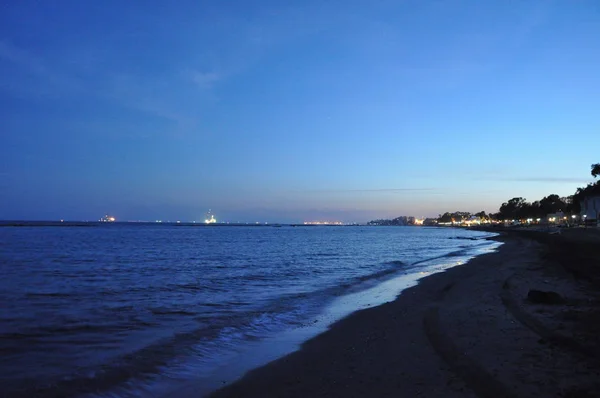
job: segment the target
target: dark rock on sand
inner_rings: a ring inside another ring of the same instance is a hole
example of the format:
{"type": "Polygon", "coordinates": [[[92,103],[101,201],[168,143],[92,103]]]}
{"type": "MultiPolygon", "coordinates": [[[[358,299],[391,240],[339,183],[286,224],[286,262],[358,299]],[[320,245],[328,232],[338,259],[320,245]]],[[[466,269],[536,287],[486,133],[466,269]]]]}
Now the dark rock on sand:
{"type": "Polygon", "coordinates": [[[553,305],[566,303],[564,299],[561,295],[556,292],[552,291],[544,291],[532,289],[533,290],[529,290],[527,298],[530,302],[538,304],[551,304],[553,305]]]}

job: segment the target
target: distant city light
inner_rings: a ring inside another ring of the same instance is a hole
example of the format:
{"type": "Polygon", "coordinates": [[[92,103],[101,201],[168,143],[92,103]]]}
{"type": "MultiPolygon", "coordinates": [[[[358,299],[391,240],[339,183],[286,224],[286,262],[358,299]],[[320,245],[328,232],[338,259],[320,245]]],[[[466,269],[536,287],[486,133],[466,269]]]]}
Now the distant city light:
{"type": "Polygon", "coordinates": [[[344,225],[344,223],[340,221],[306,221],[302,224],[307,225],[344,225]]]}

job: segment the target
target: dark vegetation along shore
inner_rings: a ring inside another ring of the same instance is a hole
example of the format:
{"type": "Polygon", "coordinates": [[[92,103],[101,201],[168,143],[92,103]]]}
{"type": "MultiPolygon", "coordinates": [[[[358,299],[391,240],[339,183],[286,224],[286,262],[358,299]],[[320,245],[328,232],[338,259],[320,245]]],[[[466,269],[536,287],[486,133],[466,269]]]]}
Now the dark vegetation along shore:
{"type": "Polygon", "coordinates": [[[406,290],[393,302],[357,312],[331,326],[328,331],[304,343],[301,350],[247,373],[242,379],[213,393],[213,397],[263,397],[267,396],[294,397],[420,397],[600,397],[600,234],[595,230],[576,229],[558,236],[529,231],[508,231],[495,238],[505,243],[497,252],[478,257],[465,264],[425,278],[416,286],[406,290]]]}
{"type": "MultiPolygon", "coordinates": [[[[600,198],[600,179],[583,187],[578,187],[574,194],[564,197],[555,194],[551,194],[539,200],[528,202],[524,197],[515,197],[501,204],[498,212],[487,214],[484,210],[474,214],[464,211],[446,212],[438,217],[418,220],[413,217],[398,217],[391,220],[387,219],[371,220],[368,225],[384,225],[388,226],[407,225],[460,225],[467,222],[467,226],[483,223],[485,224],[507,222],[514,223],[541,224],[586,224],[595,225],[600,222],[598,214],[599,208],[592,206],[588,210],[584,204],[589,199],[600,198]]],[[[600,163],[591,164],[590,174],[594,178],[600,177],[600,163]]]]}

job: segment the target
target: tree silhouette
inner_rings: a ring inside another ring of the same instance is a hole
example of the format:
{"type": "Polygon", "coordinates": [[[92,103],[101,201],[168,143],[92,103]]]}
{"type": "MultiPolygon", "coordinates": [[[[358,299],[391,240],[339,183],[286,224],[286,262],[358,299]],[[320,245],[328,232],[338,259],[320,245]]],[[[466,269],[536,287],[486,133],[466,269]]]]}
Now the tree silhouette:
{"type": "Polygon", "coordinates": [[[516,197],[511,199],[507,202],[503,203],[500,208],[500,215],[504,220],[508,219],[512,219],[519,218],[524,212],[524,211],[529,205],[524,198],[520,197],[516,197]]]}
{"type": "Polygon", "coordinates": [[[481,218],[479,219],[484,219],[488,218],[488,217],[485,211],[481,211],[479,212],[474,214],[474,216],[481,218]]]}
{"type": "Polygon", "coordinates": [[[540,208],[544,215],[550,214],[552,213],[556,213],[560,211],[566,211],[567,205],[564,200],[557,195],[556,194],[552,194],[540,200],[540,208]]]}
{"type": "Polygon", "coordinates": [[[594,178],[595,178],[600,175],[600,163],[596,163],[598,164],[592,164],[591,167],[591,173],[594,178]]]}

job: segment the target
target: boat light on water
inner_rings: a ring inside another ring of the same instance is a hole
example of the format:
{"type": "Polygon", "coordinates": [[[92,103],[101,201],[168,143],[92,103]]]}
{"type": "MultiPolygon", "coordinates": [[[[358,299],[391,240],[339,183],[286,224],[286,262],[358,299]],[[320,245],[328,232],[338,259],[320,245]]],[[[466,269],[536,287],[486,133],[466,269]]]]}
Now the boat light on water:
{"type": "Polygon", "coordinates": [[[107,214],[98,221],[103,222],[115,222],[116,220],[117,219],[113,216],[110,216],[107,214]]]}
{"type": "Polygon", "coordinates": [[[205,223],[208,224],[212,224],[217,223],[217,221],[215,217],[211,212],[210,208],[208,212],[206,215],[205,223]]]}

